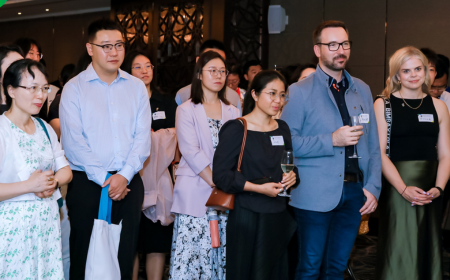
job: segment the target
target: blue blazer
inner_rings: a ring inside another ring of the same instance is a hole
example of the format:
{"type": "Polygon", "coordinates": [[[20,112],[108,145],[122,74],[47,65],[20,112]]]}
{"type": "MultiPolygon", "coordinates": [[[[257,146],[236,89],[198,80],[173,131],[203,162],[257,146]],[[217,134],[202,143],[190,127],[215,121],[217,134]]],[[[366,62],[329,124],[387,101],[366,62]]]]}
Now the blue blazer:
{"type": "MultiPolygon", "coordinates": [[[[297,208],[320,212],[326,212],[335,208],[338,204],[342,195],[345,164],[345,147],[334,147],[332,143],[332,133],[344,125],[333,95],[329,87],[329,76],[323,72],[321,68],[317,66],[316,72],[289,87],[289,100],[282,112],[281,119],[288,123],[292,136],[292,142],[296,166],[298,167],[301,183],[297,188],[292,190],[292,195],[290,205],[297,208]]],[[[369,123],[363,125],[364,134],[360,139],[357,145],[357,150],[359,157],[359,167],[364,177],[364,188],[371,193],[378,199],[381,191],[381,157],[378,133],[373,104],[373,98],[369,86],[359,79],[351,77],[347,71],[343,71],[349,83],[349,87],[345,94],[346,105],[350,116],[362,113],[369,114],[369,123]]]]}

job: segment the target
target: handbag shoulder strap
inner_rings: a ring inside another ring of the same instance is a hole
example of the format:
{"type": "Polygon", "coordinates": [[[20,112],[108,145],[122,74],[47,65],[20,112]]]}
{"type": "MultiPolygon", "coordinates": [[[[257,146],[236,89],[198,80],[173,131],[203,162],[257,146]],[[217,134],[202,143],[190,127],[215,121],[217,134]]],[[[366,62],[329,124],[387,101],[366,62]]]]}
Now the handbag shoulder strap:
{"type": "Polygon", "coordinates": [[[241,166],[243,154],[245,148],[247,133],[247,123],[245,119],[241,117],[242,118],[236,118],[240,121],[241,121],[244,127],[244,131],[242,143],[241,148],[237,169],[238,172],[241,172],[240,168],[241,166]]]}
{"type": "Polygon", "coordinates": [[[390,99],[385,97],[386,96],[378,95],[376,99],[381,98],[382,98],[384,102],[385,112],[385,118],[387,125],[387,135],[386,150],[386,154],[390,159],[390,142],[391,138],[392,118],[392,109],[390,101],[390,99]]]}
{"type": "Polygon", "coordinates": [[[51,140],[48,132],[46,127],[44,123],[40,118],[36,117],[35,119],[39,122],[47,136],[49,141],[50,141],[50,145],[51,144],[51,140]]]}

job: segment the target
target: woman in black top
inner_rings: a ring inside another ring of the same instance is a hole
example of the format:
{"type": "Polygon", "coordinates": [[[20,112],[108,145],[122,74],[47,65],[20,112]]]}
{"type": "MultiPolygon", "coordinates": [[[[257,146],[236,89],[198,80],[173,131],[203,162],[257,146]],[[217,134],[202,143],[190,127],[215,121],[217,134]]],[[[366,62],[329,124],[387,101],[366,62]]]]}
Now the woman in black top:
{"type": "Polygon", "coordinates": [[[276,71],[267,70],[261,72],[256,75],[245,97],[243,114],[248,126],[247,138],[241,166],[241,173],[236,170],[244,131],[244,127],[240,120],[233,120],[226,123],[222,128],[219,134],[219,142],[214,156],[213,167],[213,181],[216,186],[228,193],[235,193],[235,209],[230,211],[227,228],[227,249],[226,278],[235,280],[242,279],[288,279],[287,246],[296,229],[296,224],[286,209],[287,197],[276,196],[282,191],[284,187],[289,188],[299,183],[298,172],[296,168],[284,177],[280,164],[283,151],[292,149],[291,134],[288,126],[284,121],[273,119],[284,103],[287,87],[284,77],[276,71]],[[251,183],[265,177],[270,178],[269,182],[261,184],[251,183]],[[283,139],[278,143],[273,139],[283,139]]]}
{"type": "Polygon", "coordinates": [[[428,95],[430,84],[428,64],[427,59],[420,50],[413,47],[404,47],[394,53],[390,60],[390,72],[383,95],[385,100],[379,98],[374,105],[378,127],[382,160],[382,172],[386,182],[382,190],[379,202],[380,219],[378,242],[378,259],[375,279],[417,279],[438,280],[442,279],[441,225],[442,192],[450,176],[450,116],[445,103],[428,95]],[[390,119],[392,124],[389,130],[385,115],[385,101],[390,101],[390,119]],[[390,145],[388,145],[388,133],[390,131],[390,145]]]}
{"type": "MultiPolygon", "coordinates": [[[[152,130],[156,132],[160,129],[175,128],[175,116],[177,105],[173,97],[159,93],[153,83],[153,66],[145,53],[138,51],[132,51],[127,54],[121,67],[121,69],[142,80],[146,86],[148,92],[152,114],[152,130]]],[[[171,251],[171,245],[173,230],[173,223],[167,226],[163,226],[159,221],[156,223],[148,219],[142,212],[138,245],[138,251],[146,255],[146,267],[147,279],[156,280],[162,280],[166,254],[171,251]]],[[[133,279],[138,279],[138,259],[136,256],[135,265],[135,269],[133,275],[133,279]]]]}

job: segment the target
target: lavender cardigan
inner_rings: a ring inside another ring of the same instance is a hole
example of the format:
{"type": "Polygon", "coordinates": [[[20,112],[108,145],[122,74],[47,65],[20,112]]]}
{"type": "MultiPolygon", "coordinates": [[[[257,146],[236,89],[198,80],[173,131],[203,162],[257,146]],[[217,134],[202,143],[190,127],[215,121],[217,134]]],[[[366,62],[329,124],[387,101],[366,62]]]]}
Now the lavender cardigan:
{"type": "MultiPolygon", "coordinates": [[[[214,150],[210,131],[205,111],[202,104],[194,104],[189,100],[177,107],[176,118],[176,132],[180,151],[182,155],[177,172],[176,173],[177,177],[174,189],[173,200],[173,205],[170,212],[189,215],[196,217],[203,217],[207,210],[205,204],[211,193],[212,189],[198,174],[209,165],[213,169],[212,163],[214,154],[214,150]]],[[[231,105],[226,105],[221,102],[222,114],[222,124],[232,119],[238,118],[240,114],[238,109],[231,105]]]]}

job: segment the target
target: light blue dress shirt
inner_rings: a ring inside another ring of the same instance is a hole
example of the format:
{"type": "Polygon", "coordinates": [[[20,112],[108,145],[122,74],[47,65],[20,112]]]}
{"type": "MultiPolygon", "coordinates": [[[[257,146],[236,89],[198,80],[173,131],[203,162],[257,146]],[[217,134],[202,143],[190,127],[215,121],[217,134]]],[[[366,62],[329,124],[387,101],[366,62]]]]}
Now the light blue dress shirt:
{"type": "Polygon", "coordinates": [[[87,69],[69,81],[64,87],[60,104],[61,139],[72,170],[84,171],[89,179],[100,185],[104,183],[108,171],[116,171],[130,182],[135,174],[141,170],[144,162],[150,155],[151,140],[150,136],[151,130],[151,112],[147,90],[142,81],[119,69],[117,78],[109,85],[101,80],[91,64],[87,69]]]}

